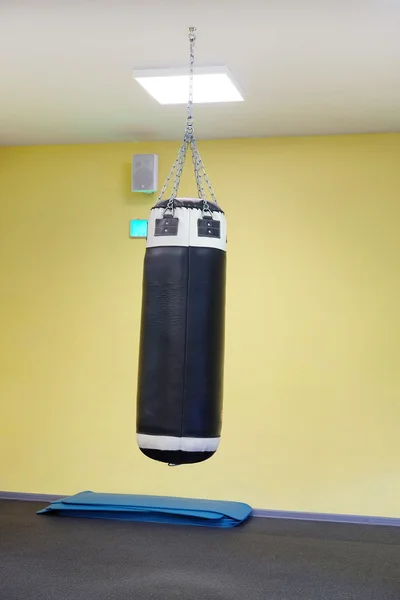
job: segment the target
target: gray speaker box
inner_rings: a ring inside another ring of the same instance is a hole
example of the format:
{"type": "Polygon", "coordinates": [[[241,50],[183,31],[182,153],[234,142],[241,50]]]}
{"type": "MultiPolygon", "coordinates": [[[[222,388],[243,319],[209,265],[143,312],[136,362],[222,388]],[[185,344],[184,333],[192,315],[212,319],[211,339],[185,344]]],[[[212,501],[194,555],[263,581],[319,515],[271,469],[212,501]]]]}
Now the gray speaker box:
{"type": "Polygon", "coordinates": [[[154,154],[138,154],[133,156],[132,165],[132,192],[152,193],[157,191],[158,187],[158,155],[154,154]]]}

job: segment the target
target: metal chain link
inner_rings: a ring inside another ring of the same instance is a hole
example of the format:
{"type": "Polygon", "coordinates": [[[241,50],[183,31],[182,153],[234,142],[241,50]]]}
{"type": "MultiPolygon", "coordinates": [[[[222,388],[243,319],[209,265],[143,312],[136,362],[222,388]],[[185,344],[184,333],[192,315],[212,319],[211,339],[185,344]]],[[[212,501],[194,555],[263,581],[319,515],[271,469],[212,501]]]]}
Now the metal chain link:
{"type": "Polygon", "coordinates": [[[203,201],[203,212],[211,212],[208,203],[202,182],[204,178],[211,196],[212,200],[215,204],[218,204],[212,187],[207,175],[204,165],[197,147],[196,141],[194,137],[191,143],[193,162],[195,166],[195,175],[199,192],[199,196],[203,201]]]}
{"type": "Polygon", "coordinates": [[[174,162],[170,172],[163,186],[162,190],[158,199],[159,202],[162,198],[167,188],[172,175],[175,171],[175,178],[173,187],[172,192],[167,204],[164,214],[168,212],[174,213],[174,202],[178,190],[180,178],[183,170],[184,163],[186,158],[187,146],[186,142],[184,141],[181,146],[178,152],[178,155],[174,162]]]}
{"type": "Polygon", "coordinates": [[[185,134],[185,138],[189,138],[193,135],[194,131],[193,126],[193,93],[194,71],[194,53],[196,37],[196,28],[192,26],[189,30],[189,43],[190,49],[189,72],[189,96],[187,108],[187,118],[185,134]]]}
{"type": "Polygon", "coordinates": [[[217,201],[198,150],[196,139],[194,134],[193,101],[194,58],[194,52],[196,37],[196,27],[189,27],[190,57],[189,86],[189,98],[187,108],[187,116],[185,132],[183,142],[179,150],[176,158],[163,186],[160,194],[158,198],[158,203],[162,200],[173,174],[175,174],[172,192],[164,212],[174,212],[174,204],[178,191],[181,177],[186,158],[187,150],[189,146],[192,153],[192,159],[199,199],[203,200],[203,214],[207,212],[211,214],[203,183],[203,178],[206,183],[213,202],[217,204],[217,201]]]}
{"type": "Polygon", "coordinates": [[[157,201],[161,201],[168,186],[171,178],[173,174],[176,170],[181,155],[182,149],[183,143],[178,152],[178,155],[175,160],[167,177],[165,181],[157,201]]]}
{"type": "Polygon", "coordinates": [[[203,185],[202,177],[202,173],[199,167],[199,162],[200,158],[197,149],[194,138],[192,138],[190,142],[190,146],[192,153],[192,160],[198,193],[198,197],[204,201],[206,198],[205,191],[203,185]]]}

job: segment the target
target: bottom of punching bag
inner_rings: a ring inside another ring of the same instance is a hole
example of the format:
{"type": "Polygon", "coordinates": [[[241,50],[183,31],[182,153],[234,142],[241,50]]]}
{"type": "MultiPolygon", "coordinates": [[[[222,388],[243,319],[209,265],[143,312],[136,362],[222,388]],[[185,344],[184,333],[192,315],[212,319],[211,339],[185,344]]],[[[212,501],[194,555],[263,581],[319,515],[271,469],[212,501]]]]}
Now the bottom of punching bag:
{"type": "Polygon", "coordinates": [[[216,451],[206,452],[188,452],[179,450],[177,451],[168,451],[139,448],[145,456],[154,460],[168,464],[171,466],[178,466],[186,464],[193,464],[202,462],[210,458],[216,451]]]}
{"type": "Polygon", "coordinates": [[[137,436],[138,445],[143,454],[154,460],[172,465],[192,464],[202,462],[210,458],[216,451],[220,441],[220,437],[210,438],[197,438],[149,435],[139,433],[137,436]]]}

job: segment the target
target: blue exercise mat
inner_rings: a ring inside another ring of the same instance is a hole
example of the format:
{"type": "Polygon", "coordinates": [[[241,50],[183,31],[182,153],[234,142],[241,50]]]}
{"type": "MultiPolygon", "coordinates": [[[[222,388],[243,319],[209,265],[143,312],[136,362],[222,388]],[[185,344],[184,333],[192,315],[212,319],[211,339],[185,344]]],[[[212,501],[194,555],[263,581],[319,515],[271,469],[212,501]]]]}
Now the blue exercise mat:
{"type": "Polygon", "coordinates": [[[36,514],[53,514],[64,516],[98,519],[107,519],[124,521],[151,522],[226,528],[233,527],[243,522],[251,515],[252,509],[249,505],[243,503],[182,498],[136,495],[103,494],[86,491],[53,502],[36,514]]]}

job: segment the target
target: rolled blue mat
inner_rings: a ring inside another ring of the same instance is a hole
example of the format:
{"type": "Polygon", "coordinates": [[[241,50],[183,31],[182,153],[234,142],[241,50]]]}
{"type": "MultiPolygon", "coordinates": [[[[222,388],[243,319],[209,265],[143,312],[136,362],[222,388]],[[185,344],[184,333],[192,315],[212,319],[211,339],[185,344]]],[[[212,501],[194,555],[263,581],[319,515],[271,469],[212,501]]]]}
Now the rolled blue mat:
{"type": "Polygon", "coordinates": [[[103,494],[86,491],[53,502],[47,507],[36,514],[52,514],[63,516],[138,522],[151,522],[225,528],[234,527],[246,520],[252,514],[252,508],[247,504],[235,502],[156,496],[117,494],[103,494]]]}

